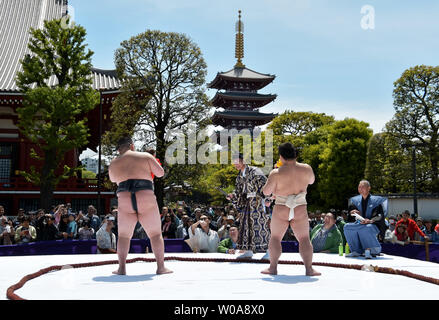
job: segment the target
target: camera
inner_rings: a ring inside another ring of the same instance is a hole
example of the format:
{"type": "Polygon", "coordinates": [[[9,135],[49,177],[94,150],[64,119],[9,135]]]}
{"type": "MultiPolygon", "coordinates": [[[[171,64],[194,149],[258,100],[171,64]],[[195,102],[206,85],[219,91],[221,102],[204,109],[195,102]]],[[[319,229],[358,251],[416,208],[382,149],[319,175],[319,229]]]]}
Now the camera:
{"type": "Polygon", "coordinates": [[[232,225],[228,224],[226,226],[226,230],[229,230],[231,226],[232,225]]]}

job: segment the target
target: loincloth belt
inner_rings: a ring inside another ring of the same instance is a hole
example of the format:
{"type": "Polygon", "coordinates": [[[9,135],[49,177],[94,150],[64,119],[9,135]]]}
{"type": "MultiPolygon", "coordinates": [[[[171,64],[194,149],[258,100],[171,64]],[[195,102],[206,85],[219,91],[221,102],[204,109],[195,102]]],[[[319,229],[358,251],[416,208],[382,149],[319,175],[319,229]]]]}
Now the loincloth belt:
{"type": "Polygon", "coordinates": [[[276,197],[275,204],[280,205],[284,205],[290,208],[289,217],[289,221],[294,218],[294,208],[300,205],[304,205],[307,204],[306,199],[306,192],[301,192],[301,193],[284,196],[276,195],[276,197]]]}
{"type": "Polygon", "coordinates": [[[130,179],[119,183],[116,193],[123,192],[130,192],[131,194],[131,198],[132,206],[135,212],[138,213],[138,209],[136,195],[134,194],[138,191],[143,190],[154,190],[153,183],[151,180],[143,179],[130,179]]]}

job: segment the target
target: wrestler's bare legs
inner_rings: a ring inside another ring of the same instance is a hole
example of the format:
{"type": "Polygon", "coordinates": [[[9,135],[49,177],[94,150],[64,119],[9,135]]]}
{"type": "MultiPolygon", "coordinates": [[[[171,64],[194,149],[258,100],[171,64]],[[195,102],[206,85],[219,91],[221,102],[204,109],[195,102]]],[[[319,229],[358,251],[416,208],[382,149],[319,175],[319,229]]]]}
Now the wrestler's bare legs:
{"type": "Polygon", "coordinates": [[[270,230],[271,232],[269,244],[270,264],[269,268],[262,271],[261,273],[268,274],[277,275],[277,267],[279,258],[282,252],[281,241],[287,229],[289,224],[288,219],[288,210],[284,210],[283,206],[276,205],[274,208],[270,225],[270,230]]]}
{"type": "Polygon", "coordinates": [[[164,264],[164,243],[161,231],[161,222],[158,205],[153,191],[149,190],[143,190],[136,193],[137,199],[141,198],[143,200],[138,201],[139,217],[139,221],[149,238],[151,243],[152,250],[156,258],[157,268],[156,274],[160,274],[173,273],[170,269],[166,268],[164,264]]]}
{"type": "Polygon", "coordinates": [[[309,225],[306,207],[305,205],[296,207],[295,210],[295,218],[288,223],[289,208],[281,205],[276,205],[273,211],[271,226],[271,236],[269,245],[270,259],[270,267],[267,269],[262,271],[263,274],[268,274],[277,275],[277,267],[279,258],[281,254],[281,241],[289,225],[291,225],[295,236],[299,243],[299,252],[303,260],[305,267],[307,276],[317,276],[321,274],[312,268],[312,259],[313,249],[309,237],[309,225]]]}
{"type": "Polygon", "coordinates": [[[113,274],[126,275],[126,258],[129,250],[131,237],[138,219],[149,236],[154,254],[157,262],[157,274],[170,273],[172,271],[164,267],[164,245],[160,226],[161,224],[156,199],[152,191],[148,190],[143,190],[136,193],[139,216],[134,211],[131,204],[131,196],[129,192],[120,192],[118,195],[118,241],[117,250],[119,262],[119,267],[113,274]]]}
{"type": "Polygon", "coordinates": [[[290,224],[296,238],[299,243],[299,252],[302,258],[306,271],[306,276],[318,276],[322,274],[313,269],[312,265],[313,249],[312,244],[310,240],[309,233],[309,224],[307,210],[307,205],[302,205],[295,208],[295,212],[294,219],[291,220],[290,224]]]}
{"type": "Polygon", "coordinates": [[[131,198],[129,192],[120,192],[118,195],[118,236],[117,251],[119,263],[119,267],[118,270],[114,271],[113,274],[126,275],[126,259],[129,251],[130,243],[131,238],[137,221],[137,215],[134,211],[131,204],[131,198]]]}

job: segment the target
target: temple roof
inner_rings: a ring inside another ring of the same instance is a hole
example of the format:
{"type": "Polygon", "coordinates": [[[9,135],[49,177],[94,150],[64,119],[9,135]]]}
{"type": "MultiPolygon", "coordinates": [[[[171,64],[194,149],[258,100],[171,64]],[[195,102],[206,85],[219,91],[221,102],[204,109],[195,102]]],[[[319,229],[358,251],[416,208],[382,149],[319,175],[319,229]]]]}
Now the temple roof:
{"type": "MultiPolygon", "coordinates": [[[[21,71],[22,67],[20,61],[25,55],[31,53],[27,46],[30,39],[30,28],[42,28],[45,20],[59,19],[66,15],[67,11],[67,0],[0,0],[0,92],[18,92],[19,90],[15,80],[17,72],[21,71]]],[[[92,86],[94,89],[115,90],[119,89],[121,85],[114,70],[104,70],[93,68],[91,76],[93,80],[92,86]]],[[[48,85],[55,85],[57,80],[53,75],[48,81],[48,85]]]]}
{"type": "Polygon", "coordinates": [[[227,107],[233,101],[252,102],[256,103],[255,107],[259,108],[275,100],[278,95],[270,94],[260,94],[255,92],[237,91],[228,91],[226,92],[217,92],[211,102],[214,106],[219,107],[227,107]]]}
{"type": "Polygon", "coordinates": [[[248,111],[244,110],[240,111],[232,110],[226,110],[228,111],[218,112],[217,110],[213,116],[212,120],[218,119],[220,118],[224,119],[237,120],[268,120],[267,122],[271,121],[273,118],[277,116],[277,114],[273,113],[262,113],[258,111],[248,111]]]}
{"type": "Polygon", "coordinates": [[[260,73],[244,67],[245,68],[234,68],[226,72],[222,72],[218,73],[213,81],[208,84],[208,88],[213,88],[220,89],[225,88],[227,82],[250,82],[257,83],[257,90],[262,88],[269,84],[275,79],[274,75],[260,73]]]}

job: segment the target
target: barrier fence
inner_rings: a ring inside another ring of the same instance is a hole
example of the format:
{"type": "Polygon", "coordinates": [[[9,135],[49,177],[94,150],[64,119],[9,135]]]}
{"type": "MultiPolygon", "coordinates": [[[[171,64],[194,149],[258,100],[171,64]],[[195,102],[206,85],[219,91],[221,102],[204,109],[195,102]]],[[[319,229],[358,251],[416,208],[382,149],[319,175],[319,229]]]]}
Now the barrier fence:
{"type": "MultiPolygon", "coordinates": [[[[22,244],[8,245],[0,246],[0,256],[15,256],[38,255],[58,255],[81,254],[96,254],[97,245],[95,240],[55,240],[53,241],[42,241],[22,244]]],[[[386,254],[439,263],[439,244],[411,243],[403,246],[398,244],[382,243],[382,253],[386,254]]],[[[192,252],[187,243],[182,239],[165,239],[165,252],[192,252]]],[[[129,253],[141,253],[152,252],[149,239],[132,239],[129,253]]],[[[294,241],[282,241],[282,252],[298,252],[298,243],[294,241]]]]}

